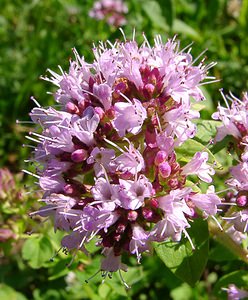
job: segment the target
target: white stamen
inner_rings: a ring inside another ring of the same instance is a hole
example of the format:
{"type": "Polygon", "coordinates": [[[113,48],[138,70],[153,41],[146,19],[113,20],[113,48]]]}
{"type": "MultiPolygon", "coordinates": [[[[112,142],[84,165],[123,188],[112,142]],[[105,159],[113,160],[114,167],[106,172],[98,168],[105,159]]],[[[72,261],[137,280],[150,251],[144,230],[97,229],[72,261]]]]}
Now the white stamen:
{"type": "Polygon", "coordinates": [[[41,140],[38,140],[33,138],[29,136],[26,136],[24,137],[32,141],[37,143],[41,143],[41,140]]]}
{"type": "Polygon", "coordinates": [[[125,42],[127,42],[127,40],[124,32],[122,28],[119,28],[119,29],[123,36],[125,42]]]}
{"type": "Polygon", "coordinates": [[[36,105],[36,106],[40,108],[41,106],[36,99],[32,96],[30,98],[36,105]]]}
{"type": "Polygon", "coordinates": [[[127,102],[131,104],[132,105],[133,105],[132,101],[125,95],[124,94],[120,92],[120,94],[123,98],[127,100],[127,102]]]}
{"type": "Polygon", "coordinates": [[[122,275],[120,270],[118,270],[119,272],[120,277],[122,282],[126,288],[126,289],[130,289],[131,288],[125,281],[122,275]]]}
{"type": "Polygon", "coordinates": [[[203,56],[203,54],[207,52],[209,50],[207,48],[201,52],[192,62],[191,65],[193,65],[199,58],[203,56]]]}
{"type": "Polygon", "coordinates": [[[214,80],[205,82],[203,82],[197,85],[197,86],[201,86],[213,83],[222,81],[219,79],[214,80]]]}
{"type": "Polygon", "coordinates": [[[36,178],[40,179],[42,177],[38,175],[31,172],[27,170],[22,169],[24,170],[21,171],[36,178]]]}
{"type": "Polygon", "coordinates": [[[132,40],[135,41],[135,38],[136,32],[134,27],[133,31],[132,40]]]}
{"type": "Polygon", "coordinates": [[[109,144],[116,148],[122,153],[126,152],[116,144],[106,138],[103,139],[109,144]]]}
{"type": "Polygon", "coordinates": [[[221,231],[223,231],[223,229],[221,225],[217,219],[215,218],[217,217],[211,216],[213,220],[214,220],[221,231]]]}
{"type": "Polygon", "coordinates": [[[195,249],[194,245],[189,235],[185,229],[183,229],[183,231],[185,235],[189,241],[192,248],[192,250],[196,250],[195,249]]]}

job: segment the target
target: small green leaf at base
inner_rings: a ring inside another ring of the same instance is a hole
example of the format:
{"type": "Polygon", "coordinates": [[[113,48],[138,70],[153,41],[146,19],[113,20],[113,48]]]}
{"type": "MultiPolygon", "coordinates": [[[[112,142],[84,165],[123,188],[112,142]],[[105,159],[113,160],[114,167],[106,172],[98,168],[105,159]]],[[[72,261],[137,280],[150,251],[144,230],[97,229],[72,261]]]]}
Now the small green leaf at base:
{"type": "Polygon", "coordinates": [[[195,219],[190,229],[187,231],[191,238],[195,247],[195,250],[193,250],[187,238],[182,237],[181,242],[174,242],[154,243],[154,247],[157,254],[160,258],[171,271],[179,278],[190,285],[190,286],[194,286],[196,282],[200,279],[206,265],[208,257],[209,242],[209,238],[208,227],[207,222],[201,219],[195,219]]]}
{"type": "Polygon", "coordinates": [[[46,265],[54,254],[54,250],[50,240],[47,237],[43,236],[45,237],[31,238],[30,238],[26,240],[22,249],[22,255],[23,259],[28,261],[28,263],[32,268],[37,269],[46,265]]]}

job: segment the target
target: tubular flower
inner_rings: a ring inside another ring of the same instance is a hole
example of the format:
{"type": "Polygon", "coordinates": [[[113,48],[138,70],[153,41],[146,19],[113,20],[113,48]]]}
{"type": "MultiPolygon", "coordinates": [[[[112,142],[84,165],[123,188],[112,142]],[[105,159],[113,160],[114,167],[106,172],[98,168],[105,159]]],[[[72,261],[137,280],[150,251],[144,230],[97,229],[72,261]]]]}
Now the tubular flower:
{"type": "Polygon", "coordinates": [[[151,242],[172,239],[178,241],[190,226],[189,218],[195,215],[194,211],[203,216],[215,214],[220,200],[214,193],[199,194],[185,185],[188,174],[197,174],[202,181],[210,182],[214,171],[207,164],[208,156],[206,152],[198,153],[183,167],[177,160],[175,148],[195,135],[196,127],[192,120],[200,116],[192,109],[190,100],[192,96],[197,102],[205,99],[199,87],[200,83],[207,78],[207,70],[215,64],[204,65],[202,60],[196,67],[189,50],[187,53],[179,50],[179,43],[173,39],[163,43],[161,37],[157,35],[153,48],[146,39],[140,47],[133,41],[100,44],[94,51],[95,58],[92,64],[86,63],[74,49],[75,61],[71,61],[68,74],[61,70],[61,75],[50,70],[51,76],[43,78],[58,86],[54,98],[61,109],[37,107],[33,109],[30,115],[34,123],[42,127],[42,134],[31,132],[31,139],[38,143],[34,153],[34,159],[37,163],[37,174],[32,174],[39,179],[40,186],[44,191],[43,201],[46,205],[36,213],[42,216],[54,216],[55,229],[65,231],[69,234],[62,239],[62,247],[86,251],[84,245],[96,236],[100,238],[96,244],[103,249],[102,271],[109,272],[127,268],[121,262],[122,253],[134,254],[140,262],[141,253],[151,250],[151,242]]]}
{"type": "Polygon", "coordinates": [[[247,172],[248,164],[248,94],[245,92],[241,100],[230,93],[230,96],[226,96],[221,92],[222,96],[224,99],[227,107],[218,106],[218,111],[212,115],[213,118],[222,122],[221,126],[217,128],[216,142],[221,141],[226,135],[233,136],[234,142],[230,144],[230,151],[233,151],[238,159],[238,163],[230,168],[229,172],[231,176],[225,183],[234,191],[231,201],[236,203],[236,209],[232,209],[232,211],[225,219],[232,224],[234,229],[243,234],[248,231],[248,170],[247,172]]]}

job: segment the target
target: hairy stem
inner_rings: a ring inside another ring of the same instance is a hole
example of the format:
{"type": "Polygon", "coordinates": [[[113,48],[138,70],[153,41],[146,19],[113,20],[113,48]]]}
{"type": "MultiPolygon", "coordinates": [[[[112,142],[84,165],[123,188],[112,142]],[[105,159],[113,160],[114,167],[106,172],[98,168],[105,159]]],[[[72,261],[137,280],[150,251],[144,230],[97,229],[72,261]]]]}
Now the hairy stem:
{"type": "Polygon", "coordinates": [[[242,246],[236,243],[225,231],[221,231],[219,227],[212,221],[209,221],[208,223],[209,231],[210,235],[218,242],[224,246],[229,250],[235,255],[248,264],[248,251],[242,248],[242,246]]]}

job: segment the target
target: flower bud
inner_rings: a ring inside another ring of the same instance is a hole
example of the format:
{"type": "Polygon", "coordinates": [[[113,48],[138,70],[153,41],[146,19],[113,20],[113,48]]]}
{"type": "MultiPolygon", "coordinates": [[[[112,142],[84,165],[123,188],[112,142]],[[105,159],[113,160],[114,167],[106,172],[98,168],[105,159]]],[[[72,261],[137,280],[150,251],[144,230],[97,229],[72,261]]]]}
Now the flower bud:
{"type": "Polygon", "coordinates": [[[149,93],[147,94],[152,95],[155,89],[155,86],[152,84],[146,84],[144,88],[145,88],[145,90],[149,93]]]}
{"type": "Polygon", "coordinates": [[[79,110],[77,106],[72,102],[68,102],[66,105],[66,109],[68,113],[75,114],[79,113],[79,110]]]}
{"type": "Polygon", "coordinates": [[[159,151],[157,152],[154,162],[156,166],[157,164],[157,166],[164,162],[167,157],[167,155],[165,151],[159,151]]]}
{"type": "Polygon", "coordinates": [[[87,159],[88,155],[87,151],[83,149],[79,149],[75,150],[73,153],[72,151],[71,157],[72,161],[78,163],[83,161],[87,159]]]}
{"type": "Polygon", "coordinates": [[[154,208],[158,208],[159,207],[159,203],[158,203],[157,199],[154,198],[150,200],[150,206],[154,208]]]}
{"type": "Polygon", "coordinates": [[[100,118],[101,121],[104,117],[105,115],[105,114],[104,110],[100,107],[95,107],[94,111],[97,113],[100,118]]]}
{"type": "Polygon", "coordinates": [[[172,189],[176,189],[178,186],[179,182],[177,178],[171,178],[168,182],[169,187],[172,189]]]}
{"type": "Polygon", "coordinates": [[[118,225],[116,231],[118,233],[123,233],[125,231],[126,227],[126,225],[122,223],[121,223],[119,224],[118,225]]]}
{"type": "Polygon", "coordinates": [[[248,204],[247,197],[246,195],[241,195],[237,197],[236,202],[239,207],[243,207],[247,205],[248,204]]]}
{"type": "Polygon", "coordinates": [[[136,220],[138,216],[138,215],[137,211],[129,211],[127,217],[127,219],[131,222],[137,221],[136,220]]]}
{"type": "Polygon", "coordinates": [[[164,161],[164,162],[160,164],[158,168],[159,170],[159,174],[164,178],[166,178],[170,176],[171,172],[171,168],[168,162],[164,161]]]}
{"type": "Polygon", "coordinates": [[[145,219],[149,221],[151,221],[153,217],[153,211],[150,209],[146,207],[143,207],[142,210],[142,214],[145,219]]]}
{"type": "Polygon", "coordinates": [[[63,188],[64,192],[68,195],[72,195],[75,191],[75,187],[71,184],[66,184],[63,188]]]}

